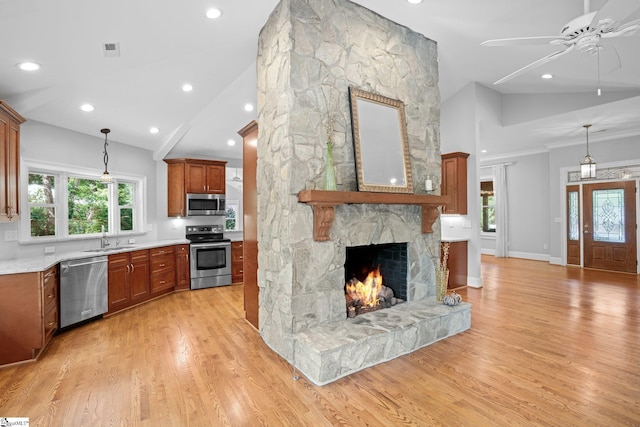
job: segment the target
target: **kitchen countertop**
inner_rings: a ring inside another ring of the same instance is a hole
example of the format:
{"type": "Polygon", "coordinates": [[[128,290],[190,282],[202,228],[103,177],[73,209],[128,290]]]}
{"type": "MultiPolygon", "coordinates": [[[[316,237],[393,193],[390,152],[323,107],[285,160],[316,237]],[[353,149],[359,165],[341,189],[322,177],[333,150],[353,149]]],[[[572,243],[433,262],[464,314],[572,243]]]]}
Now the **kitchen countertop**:
{"type": "Polygon", "coordinates": [[[29,257],[0,260],[0,275],[10,274],[14,274],[43,271],[62,261],[108,255],[118,253],[147,249],[164,246],[183,244],[189,244],[189,241],[185,239],[177,240],[162,240],[153,242],[130,245],[117,249],[112,249],[104,252],[92,251],[80,251],[62,252],[58,254],[45,255],[34,257],[29,257]]]}

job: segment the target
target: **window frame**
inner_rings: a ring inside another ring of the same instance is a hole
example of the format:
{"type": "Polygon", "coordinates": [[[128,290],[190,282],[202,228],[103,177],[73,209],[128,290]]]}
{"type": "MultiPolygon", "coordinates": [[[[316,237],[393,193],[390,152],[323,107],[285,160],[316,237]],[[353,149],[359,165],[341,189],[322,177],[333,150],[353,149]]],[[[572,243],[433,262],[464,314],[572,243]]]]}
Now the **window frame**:
{"type": "MultiPolygon", "coordinates": [[[[21,209],[19,243],[43,243],[60,241],[94,239],[102,233],[80,234],[69,234],[68,227],[68,177],[74,177],[84,179],[98,180],[103,171],[99,170],[64,164],[46,162],[28,159],[22,159],[20,167],[20,189],[21,209]],[[53,175],[56,181],[56,200],[54,205],[56,213],[55,223],[56,231],[55,236],[31,236],[30,211],[30,206],[28,202],[28,194],[29,176],[32,172],[53,175]]],[[[128,174],[112,174],[115,183],[109,185],[109,212],[108,225],[109,232],[105,234],[110,237],[147,234],[147,178],[144,176],[128,174]],[[134,184],[133,231],[121,231],[120,228],[117,186],[118,182],[125,183],[130,183],[134,184]]]]}

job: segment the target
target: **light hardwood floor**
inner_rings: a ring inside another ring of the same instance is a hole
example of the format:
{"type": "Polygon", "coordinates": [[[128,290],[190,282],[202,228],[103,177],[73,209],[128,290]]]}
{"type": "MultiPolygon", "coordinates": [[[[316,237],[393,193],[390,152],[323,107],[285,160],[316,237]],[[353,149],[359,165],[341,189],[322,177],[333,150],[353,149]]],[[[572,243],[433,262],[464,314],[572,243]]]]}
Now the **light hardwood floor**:
{"type": "Polygon", "coordinates": [[[637,276],[559,267],[542,262],[483,257],[484,288],[461,290],[464,299],[472,303],[472,330],[319,388],[303,378],[293,381],[291,366],[269,349],[243,317],[242,285],[174,294],[126,312],[81,327],[57,336],[37,362],[0,370],[0,416],[30,417],[31,426],[308,426],[359,425],[382,426],[414,425],[515,426],[529,425],[596,426],[640,425],[640,281],[637,276]]]}

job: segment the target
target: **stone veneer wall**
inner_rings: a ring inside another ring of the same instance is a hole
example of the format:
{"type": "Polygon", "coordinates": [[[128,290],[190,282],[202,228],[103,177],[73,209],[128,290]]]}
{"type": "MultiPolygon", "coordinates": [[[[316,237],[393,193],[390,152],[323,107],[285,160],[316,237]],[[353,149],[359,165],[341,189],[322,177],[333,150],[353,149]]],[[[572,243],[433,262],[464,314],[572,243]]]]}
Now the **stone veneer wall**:
{"type": "Polygon", "coordinates": [[[438,78],[436,43],[367,9],[346,0],[281,0],[260,33],[257,67],[259,136],[258,141],[258,243],[259,327],[261,335],[267,344],[288,360],[293,360],[293,335],[317,325],[345,319],[344,274],[345,246],[407,242],[409,259],[408,274],[408,301],[415,301],[435,297],[435,283],[430,253],[439,254],[439,220],[434,226],[434,234],[421,234],[420,207],[399,205],[344,205],[336,207],[330,242],[314,242],[312,236],[312,207],[298,202],[297,195],[303,189],[322,189],[328,123],[331,117],[333,150],[338,178],[338,190],[357,191],[348,96],[349,86],[400,100],[405,104],[414,192],[424,194],[424,181],[427,175],[440,176],[439,124],[440,103],[437,82],[438,78]]]}

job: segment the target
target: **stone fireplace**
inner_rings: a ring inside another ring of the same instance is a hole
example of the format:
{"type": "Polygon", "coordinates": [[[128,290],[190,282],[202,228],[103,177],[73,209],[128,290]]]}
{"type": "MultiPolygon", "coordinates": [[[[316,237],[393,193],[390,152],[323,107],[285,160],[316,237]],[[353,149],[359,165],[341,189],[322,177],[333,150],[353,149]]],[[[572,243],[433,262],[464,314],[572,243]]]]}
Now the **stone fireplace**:
{"type": "Polygon", "coordinates": [[[258,93],[258,240],[259,330],[264,341],[316,384],[324,384],[353,372],[407,353],[470,327],[470,305],[464,304],[451,308],[435,302],[434,260],[429,254],[439,254],[440,223],[436,221],[433,234],[422,234],[420,206],[408,204],[344,204],[336,207],[328,241],[315,241],[313,237],[313,208],[297,199],[302,190],[321,189],[327,141],[332,140],[339,191],[357,191],[348,96],[348,87],[354,87],[402,101],[405,105],[411,168],[416,194],[425,194],[423,183],[427,176],[440,177],[439,120],[439,102],[436,43],[347,0],[281,0],[260,33],[257,67],[258,93]],[[347,319],[345,307],[345,264],[348,247],[402,244],[406,253],[406,303],[347,319]]]}

